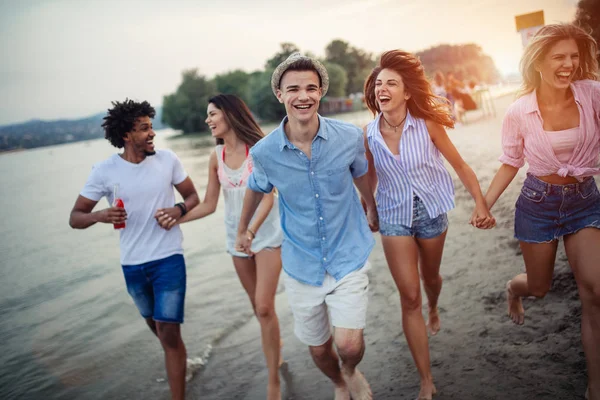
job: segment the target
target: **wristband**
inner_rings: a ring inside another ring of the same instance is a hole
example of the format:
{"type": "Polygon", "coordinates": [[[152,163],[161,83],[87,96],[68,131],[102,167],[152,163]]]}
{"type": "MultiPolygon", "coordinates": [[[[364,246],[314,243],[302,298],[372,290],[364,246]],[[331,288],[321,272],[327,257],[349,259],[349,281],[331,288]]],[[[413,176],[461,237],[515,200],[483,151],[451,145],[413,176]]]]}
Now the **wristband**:
{"type": "Polygon", "coordinates": [[[252,229],[248,228],[247,231],[251,234],[253,239],[257,236],[256,235],[254,231],[252,229]]]}
{"type": "Polygon", "coordinates": [[[181,211],[181,216],[183,217],[187,212],[187,207],[186,209],[185,203],[181,202],[174,205],[179,208],[181,211]]]}

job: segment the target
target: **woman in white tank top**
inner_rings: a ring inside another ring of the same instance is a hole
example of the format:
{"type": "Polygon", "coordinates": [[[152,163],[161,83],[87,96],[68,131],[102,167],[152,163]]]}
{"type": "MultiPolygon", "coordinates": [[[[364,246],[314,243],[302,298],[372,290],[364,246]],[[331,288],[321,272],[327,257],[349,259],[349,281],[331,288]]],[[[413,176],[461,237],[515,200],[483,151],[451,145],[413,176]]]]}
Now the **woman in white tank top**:
{"type": "Polygon", "coordinates": [[[221,188],[224,196],[227,252],[232,255],[233,263],[239,278],[250,299],[252,306],[261,326],[262,343],[269,375],[267,399],[280,399],[280,385],[278,371],[281,362],[280,349],[280,333],[278,320],[275,310],[275,296],[281,269],[281,258],[280,249],[283,239],[283,235],[279,219],[278,202],[274,201],[274,194],[265,195],[249,226],[247,234],[252,241],[252,257],[236,250],[235,245],[238,226],[248,179],[252,170],[252,160],[248,149],[263,137],[263,133],[245,103],[236,95],[220,94],[209,99],[206,122],[217,142],[217,146],[210,156],[209,165],[209,179],[204,200],[175,223],[181,223],[199,219],[215,212],[221,188]]]}

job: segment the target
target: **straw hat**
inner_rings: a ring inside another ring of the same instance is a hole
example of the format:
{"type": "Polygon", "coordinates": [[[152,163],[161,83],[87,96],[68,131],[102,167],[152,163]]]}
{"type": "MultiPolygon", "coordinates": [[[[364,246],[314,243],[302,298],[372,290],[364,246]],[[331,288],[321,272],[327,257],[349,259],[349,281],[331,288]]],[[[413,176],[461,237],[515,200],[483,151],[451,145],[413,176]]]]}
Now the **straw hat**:
{"type": "Polygon", "coordinates": [[[271,82],[271,87],[274,94],[277,95],[281,79],[284,74],[290,66],[293,63],[300,60],[305,60],[311,63],[317,71],[321,79],[322,96],[326,95],[329,85],[329,78],[328,73],[323,64],[316,60],[302,55],[298,52],[294,52],[284,61],[276,67],[272,75],[271,82]]]}

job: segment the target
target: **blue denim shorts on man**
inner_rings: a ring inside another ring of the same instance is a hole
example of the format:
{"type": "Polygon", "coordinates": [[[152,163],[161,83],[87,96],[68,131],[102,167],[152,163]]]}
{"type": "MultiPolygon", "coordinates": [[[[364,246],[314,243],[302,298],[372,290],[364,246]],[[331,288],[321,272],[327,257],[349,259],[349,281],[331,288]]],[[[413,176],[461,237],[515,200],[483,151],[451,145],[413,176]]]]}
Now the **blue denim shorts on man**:
{"type": "Polygon", "coordinates": [[[563,236],[574,233],[584,228],[591,227],[600,228],[600,194],[594,179],[590,177],[585,178],[583,182],[564,185],[554,185],[545,182],[528,173],[516,204],[515,219],[515,238],[521,241],[533,243],[544,243],[556,240],[563,236]]]}
{"type": "Polygon", "coordinates": [[[152,318],[157,322],[178,323],[183,323],[184,311],[184,302],[186,290],[186,269],[184,257],[179,253],[166,258],[137,265],[122,265],[124,275],[128,292],[133,299],[141,315],[145,318],[152,318]]]}
{"type": "Polygon", "coordinates": [[[412,227],[400,224],[388,224],[380,221],[380,234],[384,236],[412,236],[421,239],[427,239],[434,238],[445,232],[448,228],[448,221],[447,214],[444,213],[434,218],[430,218],[424,205],[421,199],[416,194],[413,198],[413,210],[412,227]]]}

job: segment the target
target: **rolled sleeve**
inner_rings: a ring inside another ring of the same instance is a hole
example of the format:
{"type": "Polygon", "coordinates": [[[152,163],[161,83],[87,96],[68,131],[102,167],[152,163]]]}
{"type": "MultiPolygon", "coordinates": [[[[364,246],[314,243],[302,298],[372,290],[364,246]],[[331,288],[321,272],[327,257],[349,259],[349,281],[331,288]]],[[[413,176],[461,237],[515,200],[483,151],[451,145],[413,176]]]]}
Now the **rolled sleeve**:
{"type": "Polygon", "coordinates": [[[519,131],[519,125],[510,112],[505,117],[503,121],[501,133],[502,135],[502,145],[503,153],[499,158],[500,162],[520,169],[525,163],[525,159],[523,149],[523,138],[519,131]]]}
{"type": "Polygon", "coordinates": [[[366,150],[364,146],[364,139],[362,130],[358,129],[358,136],[357,140],[356,151],[354,159],[350,166],[350,168],[353,178],[358,178],[362,176],[367,173],[368,169],[368,162],[365,154],[366,150]]]}
{"type": "Polygon", "coordinates": [[[251,150],[252,164],[252,172],[248,179],[248,183],[247,184],[248,188],[256,192],[266,193],[270,193],[273,189],[273,185],[270,183],[268,178],[264,169],[260,163],[251,150]]]}

